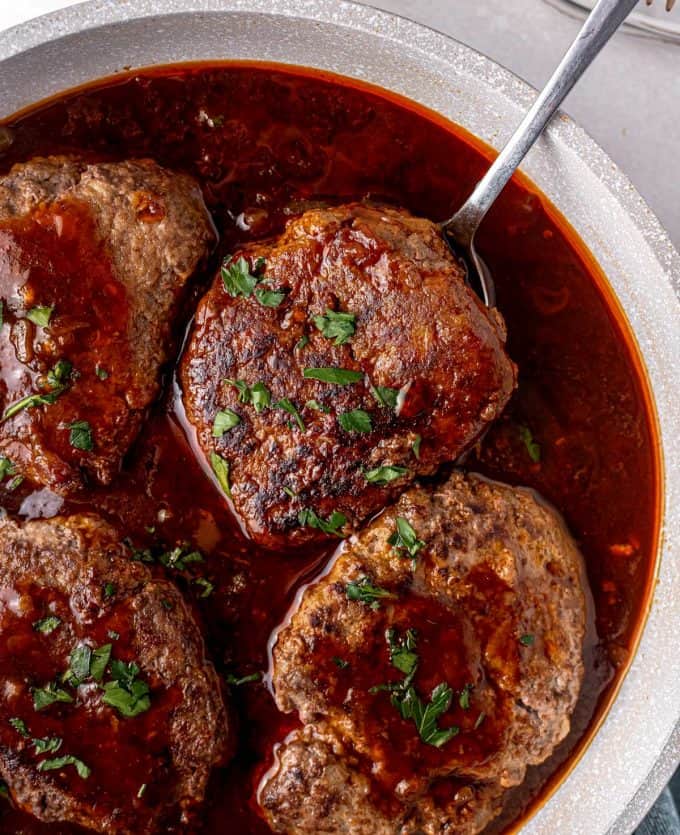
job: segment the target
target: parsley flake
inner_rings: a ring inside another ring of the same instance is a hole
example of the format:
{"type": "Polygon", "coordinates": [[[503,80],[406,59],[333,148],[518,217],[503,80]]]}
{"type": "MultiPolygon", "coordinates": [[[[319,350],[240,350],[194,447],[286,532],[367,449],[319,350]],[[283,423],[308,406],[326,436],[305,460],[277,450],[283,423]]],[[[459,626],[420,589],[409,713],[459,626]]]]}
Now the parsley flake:
{"type": "Polygon", "coordinates": [[[336,346],[346,343],[355,332],[356,328],[356,318],[355,314],[344,312],[336,312],[327,308],[325,314],[312,317],[313,321],[317,329],[328,339],[333,339],[336,346]]]}
{"type": "Polygon", "coordinates": [[[520,439],[524,444],[527,450],[529,457],[533,463],[539,463],[541,460],[541,447],[535,440],[531,431],[528,426],[522,424],[519,428],[520,439]]]}
{"type": "Polygon", "coordinates": [[[74,448],[83,451],[92,451],[94,446],[92,429],[90,425],[87,421],[81,420],[67,424],[66,428],[70,430],[69,437],[70,445],[74,448]]]}
{"type": "Polygon", "coordinates": [[[202,590],[199,596],[202,599],[206,598],[210,596],[214,590],[214,585],[207,578],[203,577],[197,577],[193,579],[194,584],[201,587],[202,590]]]}
{"type": "Polygon", "coordinates": [[[51,682],[43,688],[32,688],[34,710],[39,711],[57,702],[71,703],[74,701],[71,695],[51,682]]]}
{"type": "Polygon", "coordinates": [[[64,755],[64,756],[52,759],[42,760],[37,766],[38,771],[58,770],[67,766],[71,765],[75,767],[78,774],[82,779],[87,779],[91,773],[91,769],[80,759],[72,755],[64,755]]]}
{"type": "Polygon", "coordinates": [[[387,539],[388,543],[398,551],[404,551],[413,559],[415,559],[419,551],[425,546],[425,542],[418,539],[415,530],[405,517],[396,517],[395,521],[396,531],[387,539]]]}
{"type": "Polygon", "coordinates": [[[276,290],[266,289],[262,287],[257,287],[254,292],[255,296],[262,306],[276,308],[285,300],[286,293],[280,290],[276,290]]]}
{"type": "Polygon", "coordinates": [[[54,310],[54,306],[37,306],[27,311],[26,318],[28,319],[36,325],[44,328],[48,326],[54,310]]]}
{"type": "Polygon", "coordinates": [[[343,535],[340,531],[347,521],[347,517],[342,512],[334,510],[326,521],[318,515],[312,508],[305,508],[298,513],[298,522],[302,527],[306,526],[320,530],[325,533],[335,535],[343,539],[343,535]]]}
{"type": "Polygon", "coordinates": [[[523,634],[519,639],[520,644],[524,646],[528,647],[532,646],[535,642],[535,636],[532,634],[523,634]]]}
{"type": "Polygon", "coordinates": [[[306,427],[302,418],[299,412],[289,398],[282,398],[274,404],[274,408],[279,408],[292,415],[294,418],[297,425],[302,432],[306,431],[306,427]]]}
{"type": "Polygon", "coordinates": [[[43,634],[48,635],[52,633],[61,623],[61,618],[51,615],[33,622],[33,629],[43,634]]]}
{"type": "Polygon", "coordinates": [[[373,585],[367,576],[363,576],[359,580],[348,583],[345,590],[348,600],[364,603],[374,610],[380,609],[380,600],[391,599],[397,599],[397,595],[383,588],[373,585]]]}
{"type": "Polygon", "coordinates": [[[249,264],[245,258],[241,256],[235,262],[229,263],[230,257],[226,258],[221,267],[221,275],[225,289],[231,297],[249,297],[252,293],[259,280],[257,276],[251,274],[249,264]]]}
{"type": "Polygon", "coordinates": [[[399,389],[371,385],[370,388],[371,393],[379,404],[382,407],[394,410],[396,408],[399,389]]]}
{"type": "Polygon", "coordinates": [[[260,671],[255,673],[241,677],[239,677],[233,674],[228,674],[226,677],[226,681],[230,686],[238,687],[248,683],[254,683],[262,680],[263,675],[260,671]]]}
{"type": "Polygon", "coordinates": [[[356,409],[338,415],[338,421],[340,425],[345,431],[349,432],[368,433],[372,431],[372,424],[370,415],[365,411],[361,409],[356,409]]]}
{"type": "Polygon", "coordinates": [[[217,453],[211,451],[210,460],[212,469],[224,493],[230,498],[232,497],[231,492],[231,488],[229,478],[229,463],[217,453]]]}
{"type": "Polygon", "coordinates": [[[320,367],[316,368],[305,368],[303,371],[303,377],[337,385],[346,385],[355,383],[361,381],[364,376],[363,372],[348,369],[331,367],[320,367]]]}
{"type": "Polygon", "coordinates": [[[225,432],[230,430],[241,423],[241,418],[237,413],[230,409],[225,409],[225,410],[217,412],[215,416],[212,433],[213,437],[219,438],[223,436],[225,432]]]}
{"type": "Polygon", "coordinates": [[[408,470],[404,467],[391,465],[384,465],[370,470],[364,471],[364,476],[367,482],[378,485],[385,485],[407,474],[408,470]]]}

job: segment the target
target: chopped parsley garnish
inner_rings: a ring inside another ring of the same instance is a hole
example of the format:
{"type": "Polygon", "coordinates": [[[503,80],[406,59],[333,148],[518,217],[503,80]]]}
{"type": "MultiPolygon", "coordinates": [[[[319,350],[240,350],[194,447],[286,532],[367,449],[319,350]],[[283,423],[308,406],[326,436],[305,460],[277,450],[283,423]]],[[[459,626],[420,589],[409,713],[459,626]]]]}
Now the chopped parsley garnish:
{"type": "Polygon", "coordinates": [[[440,729],[437,724],[440,717],[447,712],[451,704],[453,696],[453,691],[447,683],[442,682],[432,690],[429,704],[424,704],[413,687],[409,687],[405,695],[396,705],[404,719],[413,719],[422,741],[439,748],[445,744],[458,734],[460,729],[457,725],[444,729],[440,729]]]}
{"type": "Polygon", "coordinates": [[[141,799],[145,793],[147,788],[147,784],[143,783],[140,787],[137,793],[137,799],[141,799]]]}
{"type": "Polygon", "coordinates": [[[72,366],[68,361],[60,360],[55,365],[46,375],[46,381],[50,391],[43,394],[31,394],[12,404],[7,407],[0,421],[4,422],[23,410],[43,405],[52,405],[67,388],[72,366]]]}
{"type": "Polygon", "coordinates": [[[420,450],[422,439],[421,435],[417,435],[413,442],[412,446],[412,450],[415,457],[419,460],[420,458],[420,450]]]}
{"type": "Polygon", "coordinates": [[[61,747],[62,739],[57,737],[37,738],[33,738],[29,732],[25,722],[21,719],[17,717],[13,717],[9,719],[9,724],[25,739],[30,739],[34,747],[36,754],[54,753],[61,747]]]}
{"type": "Polygon", "coordinates": [[[70,656],[70,668],[63,676],[63,680],[75,688],[90,677],[100,683],[111,657],[112,644],[106,644],[94,650],[86,644],[80,644],[73,649],[70,656]]]}
{"type": "Polygon", "coordinates": [[[249,297],[260,280],[258,276],[250,274],[250,266],[247,260],[241,256],[234,262],[228,264],[229,258],[225,259],[221,268],[221,275],[225,289],[232,297],[249,297]]]}
{"type": "Polygon", "coordinates": [[[241,677],[239,677],[233,674],[228,674],[226,677],[226,682],[230,685],[236,687],[249,683],[261,681],[263,675],[260,671],[252,674],[241,677]]]}
{"type": "Polygon", "coordinates": [[[0,457],[0,481],[6,477],[14,475],[16,471],[15,466],[9,458],[5,457],[0,457]]]}
{"type": "Polygon", "coordinates": [[[396,408],[399,389],[371,385],[370,390],[380,406],[394,410],[396,408]]]}
{"type": "Polygon", "coordinates": [[[265,266],[265,261],[261,258],[257,260],[253,274],[246,259],[241,256],[236,261],[229,264],[227,259],[222,263],[221,274],[225,290],[233,297],[250,297],[253,293],[261,305],[269,307],[278,307],[285,298],[285,292],[278,290],[273,290],[261,285],[261,273],[265,266]]]}
{"type": "Polygon", "coordinates": [[[103,381],[109,379],[109,372],[100,366],[98,364],[95,368],[96,377],[103,381]]]}
{"type": "Polygon", "coordinates": [[[44,395],[38,394],[29,395],[22,399],[7,407],[2,417],[2,421],[8,420],[15,415],[25,409],[34,408],[41,405],[52,405],[60,395],[55,391],[44,395]]]}
{"type": "Polygon", "coordinates": [[[361,381],[364,376],[363,372],[348,369],[331,367],[321,367],[319,368],[305,368],[303,371],[303,377],[307,379],[312,379],[328,383],[339,385],[346,385],[355,383],[361,381]]]}
{"type": "Polygon", "coordinates": [[[198,551],[185,543],[178,545],[173,549],[160,553],[157,560],[166,567],[180,571],[186,570],[187,566],[192,563],[202,563],[204,560],[202,554],[198,551]]]}
{"type": "Polygon", "coordinates": [[[111,657],[112,645],[108,644],[99,647],[93,651],[90,664],[90,676],[99,683],[102,679],[107,666],[111,657]]]}
{"type": "Polygon", "coordinates": [[[269,407],[271,402],[271,393],[262,382],[257,382],[251,389],[251,401],[257,413],[261,413],[264,409],[269,407]]]}
{"type": "Polygon", "coordinates": [[[5,488],[8,492],[12,492],[14,490],[23,482],[24,478],[21,474],[16,474],[16,468],[12,461],[5,457],[0,457],[0,481],[7,477],[12,477],[11,480],[6,483],[5,488]]]}
{"type": "Polygon", "coordinates": [[[196,577],[193,581],[195,585],[199,586],[203,589],[199,595],[200,598],[206,598],[210,596],[214,590],[214,585],[207,578],[203,577],[196,577]]]}
{"type": "Polygon", "coordinates": [[[39,755],[50,753],[56,753],[61,748],[62,742],[62,738],[52,737],[46,738],[33,738],[32,741],[35,749],[35,753],[39,755]]]}
{"type": "Polygon", "coordinates": [[[46,376],[47,385],[52,389],[61,389],[60,393],[69,381],[73,369],[70,362],[62,359],[58,361],[48,372],[46,376]]]}
{"type": "Polygon", "coordinates": [[[480,712],[480,713],[474,725],[475,730],[479,728],[483,722],[486,717],[486,716],[485,712],[480,712]]]}
{"type": "Polygon", "coordinates": [[[292,402],[287,398],[282,398],[274,404],[274,408],[280,408],[293,416],[297,425],[301,431],[305,431],[307,429],[299,412],[292,402]]]}
{"type": "Polygon", "coordinates": [[[395,522],[396,530],[387,540],[390,545],[399,551],[404,551],[413,559],[415,559],[419,551],[425,546],[425,542],[418,539],[414,529],[405,517],[396,517],[395,522]]]}
{"type": "Polygon", "coordinates": [[[394,667],[403,673],[408,677],[412,677],[415,673],[418,663],[418,657],[416,650],[417,635],[415,629],[407,629],[403,637],[399,637],[395,629],[388,629],[385,634],[389,649],[390,661],[394,667]]]}
{"type": "Polygon", "coordinates": [[[302,527],[306,526],[320,530],[325,533],[335,535],[342,538],[343,534],[340,531],[347,521],[347,517],[340,511],[334,510],[326,521],[318,516],[314,510],[310,508],[305,508],[298,513],[298,522],[302,527]]]}
{"type": "Polygon", "coordinates": [[[231,490],[229,478],[229,463],[217,453],[211,451],[210,460],[212,469],[224,493],[231,499],[231,490]]]}
{"type": "Polygon", "coordinates": [[[282,303],[286,295],[284,291],[267,289],[260,287],[255,289],[254,295],[262,306],[276,308],[282,303]]]}
{"type": "Polygon", "coordinates": [[[398,710],[403,719],[413,721],[423,742],[440,748],[458,734],[460,730],[456,725],[442,730],[438,726],[438,720],[450,707],[453,697],[453,691],[447,683],[442,682],[432,690],[429,703],[424,703],[417,693],[413,684],[419,661],[416,651],[416,632],[410,628],[401,639],[393,628],[385,632],[392,665],[406,676],[402,681],[372,688],[370,692],[389,691],[392,705],[398,710]]]}
{"type": "Polygon", "coordinates": [[[110,582],[107,582],[103,587],[103,596],[105,600],[110,599],[115,596],[116,592],[116,585],[110,582]]]}
{"type": "Polygon", "coordinates": [[[76,449],[84,451],[92,451],[94,446],[92,429],[88,421],[80,420],[67,425],[67,427],[70,431],[69,436],[69,441],[71,446],[76,449]]]}
{"type": "Polygon", "coordinates": [[[108,630],[107,633],[107,637],[111,639],[112,640],[117,640],[120,638],[120,634],[114,630],[108,630]]]}
{"type": "Polygon", "coordinates": [[[305,403],[305,407],[311,410],[318,411],[328,415],[331,411],[330,408],[320,403],[315,399],[311,399],[305,403]]]}
{"type": "Polygon", "coordinates": [[[368,605],[371,609],[376,610],[380,608],[380,601],[387,599],[397,599],[397,595],[380,587],[373,585],[367,576],[363,576],[358,581],[348,583],[345,590],[347,598],[352,601],[360,602],[368,605]]]}
{"type": "Polygon", "coordinates": [[[458,702],[462,710],[467,710],[470,708],[470,693],[472,689],[472,685],[468,684],[460,691],[458,702]]]}
{"type": "Polygon", "coordinates": [[[75,767],[78,774],[82,779],[87,779],[91,773],[91,769],[80,759],[72,755],[64,755],[64,756],[52,759],[41,760],[37,767],[38,771],[58,770],[66,766],[71,765],[75,767]]]}
{"type": "Polygon", "coordinates": [[[307,334],[303,334],[295,345],[294,350],[301,350],[309,344],[309,337],[307,334]]]}
{"type": "Polygon", "coordinates": [[[92,656],[92,648],[86,644],[80,644],[73,649],[70,656],[70,667],[67,676],[67,680],[74,686],[78,686],[79,683],[87,679],[90,674],[90,664],[92,656]]]}
{"type": "Polygon", "coordinates": [[[541,462],[541,446],[535,441],[532,433],[528,426],[522,424],[519,428],[520,439],[524,444],[527,450],[527,452],[532,462],[537,463],[541,462]]]}
{"type": "Polygon", "coordinates": [[[372,424],[370,415],[365,411],[361,409],[356,409],[338,415],[338,421],[340,425],[345,431],[349,432],[368,433],[372,431],[372,424]]]}
{"type": "Polygon", "coordinates": [[[519,642],[524,646],[529,647],[533,645],[535,641],[535,636],[532,634],[524,634],[519,638],[519,642]]]}
{"type": "Polygon", "coordinates": [[[30,738],[30,734],[24,721],[20,718],[16,717],[9,718],[9,723],[15,731],[16,730],[23,738],[27,739],[30,738]]]}
{"type": "Polygon", "coordinates": [[[225,383],[237,389],[239,402],[246,404],[252,404],[258,414],[271,405],[271,394],[263,382],[259,382],[250,387],[245,381],[225,379],[225,383]]]}
{"type": "Polygon", "coordinates": [[[332,659],[333,663],[340,669],[345,669],[349,667],[349,662],[335,655],[332,659]]]}
{"type": "Polygon", "coordinates": [[[50,615],[37,621],[33,622],[33,629],[43,634],[48,635],[58,628],[61,623],[60,617],[50,615]]]}
{"type": "Polygon", "coordinates": [[[401,477],[407,474],[408,470],[402,466],[384,465],[370,470],[364,471],[364,476],[367,482],[378,485],[384,485],[401,477]]]}
{"type": "Polygon", "coordinates": [[[289,498],[293,499],[297,497],[299,495],[291,488],[287,486],[283,486],[283,491],[289,498]]]}
{"type": "Polygon", "coordinates": [[[237,413],[230,409],[225,409],[225,410],[217,412],[215,416],[212,433],[213,437],[219,438],[223,436],[225,432],[230,430],[241,423],[241,418],[237,413]]]}
{"type": "Polygon", "coordinates": [[[334,344],[337,346],[344,344],[354,335],[356,328],[356,318],[355,314],[344,312],[336,312],[327,308],[324,316],[319,315],[312,317],[316,328],[328,339],[334,339],[334,344]]]}
{"type": "Polygon", "coordinates": [[[128,718],[134,717],[148,710],[150,706],[150,692],[148,684],[137,677],[140,671],[139,667],[133,662],[127,663],[114,659],[111,663],[110,667],[113,680],[108,682],[104,686],[103,703],[115,708],[120,714],[128,718]]]}
{"type": "Polygon", "coordinates": [[[27,311],[26,318],[28,319],[36,325],[42,327],[48,327],[50,319],[54,310],[54,306],[37,306],[27,311]]]}
{"type": "Polygon", "coordinates": [[[51,682],[43,688],[33,688],[32,692],[35,711],[39,711],[55,703],[59,702],[70,703],[74,701],[71,695],[51,682]]]}

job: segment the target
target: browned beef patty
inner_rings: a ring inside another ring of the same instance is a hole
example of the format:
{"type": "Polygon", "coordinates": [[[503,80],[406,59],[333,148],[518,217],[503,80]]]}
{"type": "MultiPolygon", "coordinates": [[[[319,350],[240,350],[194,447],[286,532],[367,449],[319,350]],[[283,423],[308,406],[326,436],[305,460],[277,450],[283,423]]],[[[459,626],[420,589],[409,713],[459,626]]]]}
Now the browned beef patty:
{"type": "Polygon", "coordinates": [[[252,537],[266,546],[294,545],[326,535],[322,529],[347,530],[380,508],[419,474],[432,474],[442,462],[455,459],[500,414],[515,385],[515,368],[504,352],[504,327],[497,312],[488,312],[464,283],[462,272],[433,223],[388,207],[356,203],[332,209],[311,210],[289,223],[280,239],[247,247],[230,260],[200,304],[180,372],[187,417],[196,429],[201,447],[217,468],[229,465],[233,502],[252,537]]]}
{"type": "Polygon", "coordinates": [[[443,486],[432,490],[413,488],[344,547],[329,572],[306,590],[288,625],[279,633],[273,654],[273,682],[279,708],[298,713],[304,727],[284,741],[260,790],[260,802],[273,831],[289,833],[477,833],[498,812],[503,791],[522,782],[528,765],[541,763],[567,734],[583,676],[582,647],[586,622],[581,557],[558,515],[528,491],[488,481],[479,476],[456,473],[443,486]]]}
{"type": "Polygon", "coordinates": [[[14,803],[44,821],[69,821],[102,833],[147,833],[170,830],[182,818],[189,819],[193,806],[203,800],[211,769],[228,756],[228,724],[217,675],[205,657],[202,637],[179,592],[171,582],[153,578],[146,567],[125,557],[126,550],[112,528],[95,516],[74,516],[19,524],[0,518],[0,654],[4,675],[0,697],[0,775],[7,784],[14,803]]]}
{"type": "Polygon", "coordinates": [[[167,359],[178,300],[186,283],[213,243],[214,231],[197,184],[190,177],[176,175],[147,160],[92,165],[73,159],[56,157],[19,164],[0,180],[0,295],[4,324],[0,331],[0,451],[23,476],[65,493],[81,487],[84,477],[109,484],[138,430],[147,408],[159,392],[161,364],[167,359]]]}

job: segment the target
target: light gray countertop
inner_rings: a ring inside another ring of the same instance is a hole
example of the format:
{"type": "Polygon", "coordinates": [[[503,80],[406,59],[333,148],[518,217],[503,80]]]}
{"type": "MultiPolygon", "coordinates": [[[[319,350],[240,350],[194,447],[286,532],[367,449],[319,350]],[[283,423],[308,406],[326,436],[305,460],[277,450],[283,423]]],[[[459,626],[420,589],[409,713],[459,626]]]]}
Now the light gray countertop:
{"type": "MultiPolygon", "coordinates": [[[[604,148],[626,173],[651,206],[669,232],[676,245],[680,248],[680,177],[675,153],[680,152],[680,43],[671,43],[623,32],[617,34],[568,99],[565,108],[604,148]]],[[[371,5],[404,15],[447,33],[497,60],[536,87],[542,86],[580,26],[578,12],[568,14],[556,7],[561,0],[372,0],[371,5]]],[[[42,13],[73,4],[77,0],[27,0],[15,4],[0,0],[0,29],[42,13]]],[[[680,25],[680,3],[671,18],[680,25]]],[[[663,0],[654,0],[659,15],[663,0]]]]}

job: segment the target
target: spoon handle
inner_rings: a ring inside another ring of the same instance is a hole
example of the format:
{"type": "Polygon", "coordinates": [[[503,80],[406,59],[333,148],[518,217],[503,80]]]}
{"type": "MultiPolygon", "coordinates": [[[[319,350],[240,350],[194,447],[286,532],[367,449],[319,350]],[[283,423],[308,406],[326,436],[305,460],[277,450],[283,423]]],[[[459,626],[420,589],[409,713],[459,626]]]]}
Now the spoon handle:
{"type": "Polygon", "coordinates": [[[599,0],[561,62],[508,142],[464,204],[443,226],[444,231],[451,233],[458,243],[470,246],[477,227],[566,96],[603,47],[637,4],[637,0],[599,0]]]}

